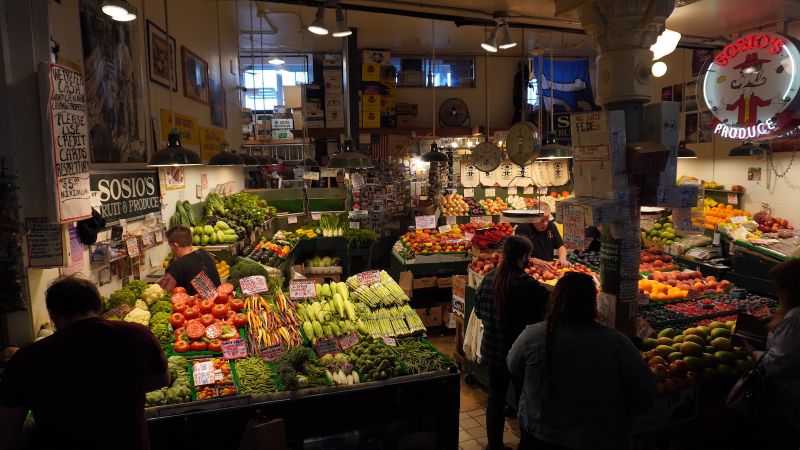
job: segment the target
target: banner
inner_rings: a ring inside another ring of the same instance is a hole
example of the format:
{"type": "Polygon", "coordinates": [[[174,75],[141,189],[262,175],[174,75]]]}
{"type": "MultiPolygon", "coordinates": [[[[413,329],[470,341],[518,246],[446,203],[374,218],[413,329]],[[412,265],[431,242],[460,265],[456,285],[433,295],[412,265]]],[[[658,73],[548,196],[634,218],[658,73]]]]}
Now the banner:
{"type": "Polygon", "coordinates": [[[134,171],[91,173],[90,180],[93,202],[97,207],[98,212],[104,217],[108,225],[116,224],[121,219],[131,220],[143,217],[149,213],[160,213],[161,207],[160,198],[161,194],[157,170],[144,170],[142,171],[134,171]]]}
{"type": "Polygon", "coordinates": [[[555,113],[564,112],[589,111],[597,109],[594,101],[589,74],[589,63],[587,59],[567,60],[554,60],[552,63],[554,76],[550,75],[551,62],[548,58],[534,58],[534,78],[540,77],[539,82],[543,97],[542,101],[547,111],[553,112],[552,102],[555,106],[555,113]],[[553,89],[552,93],[553,99],[551,103],[551,85],[553,89]],[[538,64],[542,60],[541,68],[538,64]]]}

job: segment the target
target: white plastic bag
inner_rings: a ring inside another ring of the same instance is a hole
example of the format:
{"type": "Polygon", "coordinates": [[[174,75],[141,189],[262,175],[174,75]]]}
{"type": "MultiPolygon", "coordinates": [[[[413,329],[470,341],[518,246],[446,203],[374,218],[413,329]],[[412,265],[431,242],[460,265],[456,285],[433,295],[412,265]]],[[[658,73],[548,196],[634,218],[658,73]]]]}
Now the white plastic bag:
{"type": "Polygon", "coordinates": [[[465,356],[470,360],[480,364],[482,358],[480,352],[484,328],[482,321],[477,316],[473,308],[470,315],[464,339],[463,348],[465,356]]]}

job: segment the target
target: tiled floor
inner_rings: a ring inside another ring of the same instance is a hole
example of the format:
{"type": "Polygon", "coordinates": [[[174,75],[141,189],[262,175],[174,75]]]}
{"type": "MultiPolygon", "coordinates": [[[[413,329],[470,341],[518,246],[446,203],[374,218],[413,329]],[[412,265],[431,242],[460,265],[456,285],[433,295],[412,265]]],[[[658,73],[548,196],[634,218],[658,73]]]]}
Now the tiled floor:
{"type": "MultiPolygon", "coordinates": [[[[461,401],[459,421],[459,448],[463,450],[484,450],[487,444],[487,436],[485,424],[485,409],[487,398],[486,390],[478,384],[469,385],[465,383],[462,374],[461,387],[461,401]]],[[[445,355],[452,355],[455,349],[453,334],[440,336],[428,336],[431,343],[445,355]]],[[[504,438],[505,445],[515,449],[519,440],[519,430],[516,418],[506,419],[504,438]]]]}

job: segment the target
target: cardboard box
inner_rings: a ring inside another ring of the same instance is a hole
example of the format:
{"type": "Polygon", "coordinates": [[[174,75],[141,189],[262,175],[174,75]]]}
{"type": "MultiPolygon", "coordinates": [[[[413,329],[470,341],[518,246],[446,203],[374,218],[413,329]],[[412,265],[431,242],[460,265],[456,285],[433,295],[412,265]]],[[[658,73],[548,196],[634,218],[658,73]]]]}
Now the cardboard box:
{"type": "Polygon", "coordinates": [[[271,122],[271,130],[290,130],[294,129],[294,122],[293,118],[272,118],[270,124],[271,122]]]}
{"type": "Polygon", "coordinates": [[[328,128],[343,128],[345,119],[344,120],[344,115],[342,111],[329,111],[331,110],[325,112],[325,122],[328,128]]]}
{"type": "Polygon", "coordinates": [[[412,297],[414,277],[412,271],[402,271],[399,276],[399,280],[398,284],[406,295],[410,298],[412,297]]]}
{"type": "Polygon", "coordinates": [[[396,110],[398,115],[404,115],[417,116],[418,112],[418,105],[409,103],[396,103],[396,110]]]}
{"type": "Polygon", "coordinates": [[[396,115],[392,114],[385,114],[382,112],[380,116],[381,126],[381,127],[386,128],[395,128],[397,125],[396,119],[396,115]]]}
{"type": "Polygon", "coordinates": [[[455,313],[454,313],[450,304],[442,304],[442,325],[450,329],[456,329],[456,324],[455,313]]]}
{"type": "Polygon", "coordinates": [[[426,328],[442,326],[442,308],[439,306],[435,306],[428,308],[422,308],[414,309],[422,321],[423,324],[426,328]]]}
{"type": "Polygon", "coordinates": [[[289,109],[302,107],[302,85],[296,85],[294,86],[284,86],[284,106],[289,109]]]}
{"type": "Polygon", "coordinates": [[[341,278],[341,274],[334,274],[314,275],[306,274],[303,265],[293,265],[290,274],[290,280],[297,279],[313,280],[317,283],[321,284],[326,282],[331,281],[339,282],[341,278]]]}
{"type": "Polygon", "coordinates": [[[396,113],[397,97],[391,96],[382,96],[381,101],[380,108],[381,112],[391,112],[396,113]]]}
{"type": "Polygon", "coordinates": [[[659,102],[646,105],[644,109],[644,116],[642,130],[642,137],[647,140],[660,142],[670,150],[670,157],[664,169],[659,176],[659,184],[665,186],[674,184],[674,181],[677,177],[677,147],[679,139],[679,128],[678,124],[679,116],[680,102],[659,102]]]}
{"type": "Polygon", "coordinates": [[[418,289],[431,288],[436,286],[436,277],[434,276],[432,277],[426,277],[414,278],[413,283],[413,288],[418,289]]]}
{"type": "Polygon", "coordinates": [[[313,128],[326,128],[326,121],[322,118],[315,118],[313,119],[306,119],[305,123],[305,127],[310,129],[313,128]]]}
{"type": "Polygon", "coordinates": [[[361,110],[364,111],[380,112],[381,108],[381,96],[372,94],[366,94],[361,96],[361,110]]]}
{"type": "Polygon", "coordinates": [[[361,113],[362,123],[362,128],[380,128],[381,120],[379,111],[365,111],[361,113]]]}
{"type": "Polygon", "coordinates": [[[325,94],[342,94],[343,90],[343,84],[341,74],[336,75],[328,75],[324,76],[325,94]]]}
{"type": "Polygon", "coordinates": [[[666,167],[667,162],[670,156],[670,150],[659,142],[651,141],[633,142],[627,145],[626,151],[627,165],[628,173],[646,180],[652,180],[653,184],[658,185],[658,177],[654,176],[661,173],[666,167]]]}
{"type": "Polygon", "coordinates": [[[323,57],[323,70],[339,68],[337,69],[341,70],[342,66],[342,54],[324,54],[323,57]]]}
{"type": "Polygon", "coordinates": [[[412,128],[416,126],[416,116],[401,114],[397,114],[396,116],[397,128],[412,128]]]}
{"type": "Polygon", "coordinates": [[[326,114],[329,112],[339,112],[343,111],[344,101],[343,94],[328,94],[325,98],[325,110],[326,114]]]}
{"type": "Polygon", "coordinates": [[[465,314],[465,300],[463,297],[453,294],[451,305],[452,312],[459,317],[464,318],[465,314]]]}
{"type": "Polygon", "coordinates": [[[291,130],[287,130],[286,129],[282,130],[272,130],[272,138],[276,140],[288,139],[292,139],[295,137],[294,136],[291,130]]]}
{"type": "Polygon", "coordinates": [[[438,277],[437,280],[437,287],[440,288],[451,288],[452,286],[452,276],[449,276],[445,277],[438,277]]]}
{"type": "Polygon", "coordinates": [[[379,50],[366,49],[362,51],[362,64],[369,64],[386,65],[390,63],[390,59],[391,55],[389,51],[379,50]]]}
{"type": "Polygon", "coordinates": [[[573,163],[574,183],[576,195],[604,199],[613,199],[615,190],[627,187],[627,162],[625,158],[625,117],[622,111],[577,113],[571,115],[571,132],[574,156],[573,163]]]}
{"type": "Polygon", "coordinates": [[[361,81],[380,81],[380,65],[372,63],[367,63],[362,65],[362,72],[361,81]]]}
{"type": "Polygon", "coordinates": [[[375,81],[362,82],[360,86],[360,90],[362,94],[367,94],[384,95],[388,94],[388,90],[382,83],[375,81]]]}
{"type": "Polygon", "coordinates": [[[465,290],[467,283],[467,275],[453,275],[452,280],[452,285],[453,295],[458,297],[463,300],[466,296],[465,294],[465,290]]]}
{"type": "Polygon", "coordinates": [[[304,120],[302,110],[298,109],[292,111],[294,129],[297,130],[302,130],[304,127],[304,120]]]}

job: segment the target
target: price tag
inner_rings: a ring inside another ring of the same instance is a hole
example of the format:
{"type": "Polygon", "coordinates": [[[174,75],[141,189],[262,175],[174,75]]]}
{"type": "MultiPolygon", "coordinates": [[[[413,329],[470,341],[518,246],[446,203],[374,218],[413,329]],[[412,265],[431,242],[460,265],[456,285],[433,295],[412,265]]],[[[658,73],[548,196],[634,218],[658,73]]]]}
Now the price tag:
{"type": "Polygon", "coordinates": [[[732,204],[738,204],[738,197],[736,194],[732,193],[728,193],[727,196],[727,203],[732,204]]]}
{"type": "Polygon", "coordinates": [[[159,230],[154,233],[154,238],[156,243],[159,244],[163,242],[163,235],[162,231],[159,230]]]}
{"type": "Polygon", "coordinates": [[[340,339],[339,342],[341,349],[345,350],[358,344],[360,341],[356,333],[352,333],[340,339]]]}
{"type": "Polygon", "coordinates": [[[746,223],[748,220],[749,219],[745,216],[734,216],[730,218],[731,222],[731,223],[738,224],[746,223]]]}
{"type": "Polygon", "coordinates": [[[516,186],[512,186],[514,187],[508,187],[508,195],[517,195],[517,193],[518,191],[516,186]]]}
{"type": "Polygon", "coordinates": [[[397,342],[395,338],[391,337],[383,337],[383,342],[392,347],[396,347],[397,346],[397,342]]]}
{"type": "Polygon", "coordinates": [[[360,227],[360,223],[358,222],[351,222],[353,221],[349,222],[349,227],[352,229],[359,229],[360,227]]]}
{"type": "Polygon", "coordinates": [[[494,197],[496,196],[496,189],[494,188],[486,188],[485,191],[485,198],[494,197]]]}
{"type": "Polygon", "coordinates": [[[654,334],[655,331],[643,317],[637,317],[636,322],[637,337],[638,336],[643,339],[654,334]]]}
{"type": "Polygon", "coordinates": [[[451,225],[441,225],[443,226],[439,226],[438,229],[441,232],[448,232],[452,231],[452,229],[451,225]]]}
{"type": "Polygon", "coordinates": [[[140,254],[137,238],[133,237],[135,238],[130,238],[126,240],[126,245],[129,257],[134,258],[139,256],[140,254]]]}
{"type": "Polygon", "coordinates": [[[446,216],[446,223],[449,225],[454,225],[457,223],[457,219],[456,216],[446,216]]]}
{"type": "Polygon", "coordinates": [[[321,213],[312,213],[311,218],[312,216],[312,220],[319,220],[321,217],[321,213]]]}
{"type": "Polygon", "coordinates": [[[214,300],[217,296],[217,291],[216,287],[204,271],[201,271],[195,278],[191,280],[190,284],[194,287],[198,294],[205,300],[214,300]]]}
{"type": "Polygon", "coordinates": [[[358,173],[355,173],[350,176],[351,187],[354,192],[358,192],[366,185],[366,181],[364,180],[363,176],[358,173]]]}
{"type": "Polygon", "coordinates": [[[341,348],[337,339],[333,338],[325,338],[317,341],[315,348],[317,354],[320,358],[326,354],[335,354],[341,352],[341,348]]]}
{"type": "Polygon", "coordinates": [[[371,285],[377,283],[380,279],[380,273],[376,270],[370,270],[357,274],[357,280],[360,285],[371,285]]]}
{"type": "Polygon", "coordinates": [[[284,354],[284,350],[281,344],[277,344],[272,346],[267,347],[261,350],[260,354],[263,360],[267,362],[271,362],[276,360],[284,354]]]}
{"type": "Polygon", "coordinates": [[[149,247],[153,246],[153,234],[151,233],[144,233],[142,236],[143,246],[145,247],[149,247]]]}
{"type": "Polygon", "coordinates": [[[320,179],[320,174],[321,173],[312,171],[313,172],[305,172],[303,175],[303,179],[306,180],[310,180],[315,181],[320,179]]]}
{"type": "Polygon", "coordinates": [[[289,283],[289,287],[290,297],[293,300],[313,298],[316,296],[315,282],[312,280],[294,280],[289,283]]]}
{"type": "Polygon", "coordinates": [[[251,295],[267,291],[269,286],[265,277],[261,275],[256,275],[254,276],[244,277],[239,279],[241,290],[244,296],[251,296],[251,295]]]}
{"type": "Polygon", "coordinates": [[[539,195],[547,195],[548,187],[546,186],[541,186],[536,188],[539,195]]]}
{"type": "Polygon", "coordinates": [[[471,243],[472,239],[473,239],[474,235],[473,233],[465,233],[465,240],[471,243]]]}
{"type": "Polygon", "coordinates": [[[288,224],[294,224],[298,223],[298,220],[297,216],[295,216],[291,215],[287,217],[287,220],[288,224]]]}
{"type": "Polygon", "coordinates": [[[481,220],[482,222],[491,223],[492,221],[492,216],[481,216],[481,220]]]}
{"type": "Polygon", "coordinates": [[[471,217],[470,218],[470,223],[479,223],[483,221],[483,217],[481,216],[473,216],[471,217]]]}
{"type": "Polygon", "coordinates": [[[193,365],[193,377],[194,385],[197,386],[212,384],[215,382],[214,366],[212,361],[204,361],[193,365]]]}
{"type": "Polygon", "coordinates": [[[465,188],[464,191],[464,195],[462,195],[466,198],[469,198],[474,197],[474,189],[470,188],[465,188]]]}
{"type": "Polygon", "coordinates": [[[716,245],[716,246],[720,245],[720,242],[721,236],[719,232],[714,232],[712,243],[712,245],[716,245]]]}
{"type": "Polygon", "coordinates": [[[235,339],[231,339],[227,340],[221,342],[223,357],[228,360],[242,358],[247,356],[247,351],[244,339],[239,338],[235,339]]]}
{"type": "Polygon", "coordinates": [[[417,230],[424,229],[432,229],[436,228],[436,217],[433,215],[427,215],[423,216],[415,216],[415,225],[417,230]]]}
{"type": "Polygon", "coordinates": [[[525,188],[524,186],[523,194],[525,195],[529,195],[534,194],[534,187],[532,186],[526,186],[525,188]]]}

